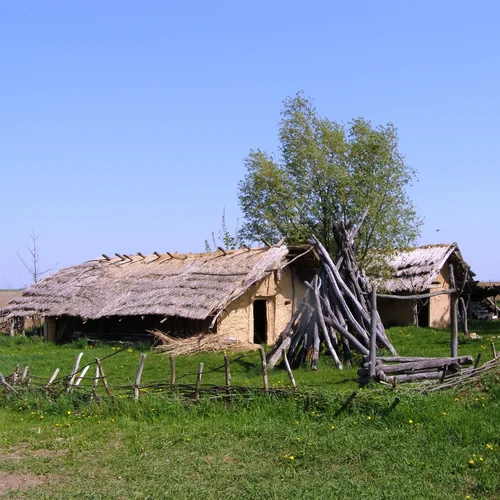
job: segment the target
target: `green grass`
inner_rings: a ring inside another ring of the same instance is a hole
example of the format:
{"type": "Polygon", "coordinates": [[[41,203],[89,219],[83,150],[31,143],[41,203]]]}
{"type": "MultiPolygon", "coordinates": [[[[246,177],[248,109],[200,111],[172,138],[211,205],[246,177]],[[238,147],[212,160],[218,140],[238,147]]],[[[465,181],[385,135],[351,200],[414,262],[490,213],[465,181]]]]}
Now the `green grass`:
{"type": "MultiPolygon", "coordinates": [[[[287,399],[254,395],[251,400],[238,400],[229,406],[203,398],[198,405],[156,395],[143,395],[137,403],[126,398],[85,402],[76,394],[50,401],[37,395],[7,398],[0,408],[0,485],[5,477],[40,481],[39,485],[21,490],[1,490],[7,498],[220,498],[314,499],[318,498],[457,499],[472,498],[491,499],[500,497],[500,377],[497,371],[466,390],[423,395],[400,388],[396,391],[373,385],[362,390],[344,412],[336,414],[352,390],[357,389],[356,368],[340,371],[333,369],[330,359],[324,359],[316,373],[304,367],[294,373],[303,394],[287,399]]],[[[9,374],[16,364],[28,364],[33,373],[48,378],[56,366],[68,373],[78,353],[83,351],[85,363],[114,352],[110,347],[86,348],[85,344],[56,346],[29,339],[0,339],[0,372],[9,374]]],[[[448,355],[448,331],[394,327],[388,333],[400,355],[448,355]]],[[[132,349],[107,359],[102,362],[111,385],[133,380],[141,350],[132,349]]],[[[459,354],[483,354],[483,361],[491,357],[490,341],[500,343],[498,323],[479,322],[470,329],[483,337],[477,341],[463,340],[459,354]]],[[[258,353],[251,353],[231,365],[234,385],[261,385],[258,353]]],[[[192,384],[199,361],[204,361],[206,371],[222,365],[220,353],[177,358],[177,374],[191,373],[185,380],[192,384]]],[[[142,381],[169,379],[169,357],[148,353],[142,381]]],[[[270,383],[275,386],[287,386],[286,372],[280,370],[270,373],[270,383]]],[[[204,375],[204,382],[223,384],[223,371],[204,375]]]]}

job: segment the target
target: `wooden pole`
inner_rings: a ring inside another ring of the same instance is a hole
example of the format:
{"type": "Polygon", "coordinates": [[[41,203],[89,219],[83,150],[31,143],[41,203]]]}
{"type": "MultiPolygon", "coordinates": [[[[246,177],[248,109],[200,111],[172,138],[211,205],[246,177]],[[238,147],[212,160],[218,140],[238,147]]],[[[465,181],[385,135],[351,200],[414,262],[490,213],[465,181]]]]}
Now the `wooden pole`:
{"type": "Polygon", "coordinates": [[[370,298],[371,315],[370,332],[370,353],[369,351],[370,359],[370,381],[375,377],[376,369],[376,344],[377,336],[376,327],[377,327],[376,323],[377,317],[376,318],[377,305],[376,290],[376,286],[374,283],[372,286],[370,298]]]}
{"type": "Polygon", "coordinates": [[[93,381],[92,390],[92,395],[95,396],[96,394],[96,390],[98,383],[100,375],[100,373],[99,366],[96,364],[95,376],[93,381]]]}
{"type": "Polygon", "coordinates": [[[283,354],[283,357],[286,369],[291,382],[293,388],[295,389],[296,388],[296,384],[287,356],[285,351],[283,354]]]}
{"type": "Polygon", "coordinates": [[[195,389],[195,401],[199,402],[199,394],[201,381],[204,363],[203,365],[202,361],[199,365],[195,389]]]}
{"type": "Polygon", "coordinates": [[[24,383],[23,382],[26,377],[28,372],[28,368],[30,367],[26,366],[25,367],[23,371],[20,379],[20,383],[24,383]]]}
{"type": "Polygon", "coordinates": [[[135,380],[134,389],[134,400],[138,400],[139,399],[140,389],[140,382],[145,362],[146,356],[146,354],[141,354],[141,355],[135,380]]]}
{"type": "Polygon", "coordinates": [[[44,388],[48,388],[53,382],[57,376],[60,370],[59,368],[56,368],[54,372],[50,378],[48,382],[44,387],[44,388]]]}
{"type": "Polygon", "coordinates": [[[99,359],[100,358],[95,358],[95,360],[99,369],[100,375],[102,379],[105,389],[108,395],[108,396],[113,397],[113,395],[107,382],[106,376],[104,374],[101,363],[99,359]]]}
{"type": "Polygon", "coordinates": [[[318,318],[323,334],[326,343],[332,357],[338,369],[342,369],[342,364],[339,359],[338,354],[333,345],[331,341],[327,327],[324,319],[319,292],[320,292],[320,285],[317,277],[316,276],[314,286],[314,296],[316,303],[317,314],[318,318]]]}
{"type": "Polygon", "coordinates": [[[171,389],[174,389],[175,385],[176,374],[175,371],[175,357],[172,353],[170,356],[170,367],[171,371],[170,376],[170,381],[171,389]]]}
{"type": "Polygon", "coordinates": [[[467,307],[465,301],[463,297],[460,297],[460,304],[462,309],[463,321],[463,326],[464,334],[467,335],[469,334],[468,327],[468,312],[467,307]]]}
{"type": "Polygon", "coordinates": [[[230,370],[230,363],[227,354],[224,355],[225,373],[225,384],[227,388],[230,388],[231,379],[230,370]]]}
{"type": "Polygon", "coordinates": [[[72,386],[74,382],[79,367],[80,361],[83,356],[83,352],[82,352],[78,354],[74,367],[71,373],[70,374],[67,388],[67,392],[70,393],[72,389],[72,386]]]}
{"type": "Polygon", "coordinates": [[[90,365],[88,365],[84,367],[81,373],[77,379],[74,385],[77,386],[79,386],[85,375],[90,367],[90,365]]]}
{"type": "Polygon", "coordinates": [[[481,353],[478,353],[474,366],[474,369],[478,368],[480,361],[481,357],[481,353]]]}
{"type": "Polygon", "coordinates": [[[496,349],[494,342],[491,342],[491,346],[493,357],[493,359],[496,359],[497,358],[497,354],[496,349]]]}
{"type": "Polygon", "coordinates": [[[262,372],[264,387],[264,389],[267,393],[269,389],[268,382],[267,366],[265,353],[264,349],[261,345],[259,349],[260,350],[260,354],[262,367],[262,372]]]}
{"type": "MultiPolygon", "coordinates": [[[[451,357],[458,357],[458,330],[457,305],[458,299],[456,293],[452,293],[450,297],[451,328],[450,349],[451,353],[451,357]]],[[[448,267],[449,273],[450,286],[454,289],[456,288],[455,285],[454,270],[451,262],[448,267]]]]}

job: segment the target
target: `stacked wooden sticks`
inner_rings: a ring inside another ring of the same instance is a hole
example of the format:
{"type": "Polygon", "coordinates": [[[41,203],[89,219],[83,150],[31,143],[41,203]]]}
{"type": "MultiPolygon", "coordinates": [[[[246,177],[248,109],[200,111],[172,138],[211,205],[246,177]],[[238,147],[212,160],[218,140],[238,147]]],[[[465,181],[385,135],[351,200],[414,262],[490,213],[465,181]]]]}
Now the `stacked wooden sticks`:
{"type": "Polygon", "coordinates": [[[350,362],[353,349],[364,355],[369,355],[371,331],[373,330],[377,346],[388,349],[395,356],[396,351],[388,339],[377,311],[370,303],[370,294],[372,286],[357,266],[354,251],[354,238],[359,225],[355,228],[351,224],[338,223],[333,227],[338,249],[336,265],[322,244],[314,236],[307,242],[312,245],[320,260],[320,269],[311,282],[306,284],[308,288],[299,306],[268,356],[268,364],[271,369],[282,357],[287,364],[298,365],[310,358],[312,370],[317,368],[319,355],[323,347],[330,353],[336,366],[342,370],[341,356],[344,362],[350,362]]]}

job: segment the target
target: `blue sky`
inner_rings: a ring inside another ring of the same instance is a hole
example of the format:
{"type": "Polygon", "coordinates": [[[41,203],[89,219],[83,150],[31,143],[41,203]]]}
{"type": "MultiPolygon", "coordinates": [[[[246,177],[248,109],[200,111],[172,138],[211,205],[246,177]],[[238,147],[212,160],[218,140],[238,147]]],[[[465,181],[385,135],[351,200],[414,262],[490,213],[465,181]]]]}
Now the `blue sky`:
{"type": "Polygon", "coordinates": [[[484,1],[402,2],[398,1],[310,2],[280,1],[204,2],[130,1],[5,1],[0,8],[1,75],[0,151],[2,232],[0,250],[0,288],[17,287],[30,280],[15,252],[25,256],[31,230],[38,234],[43,266],[65,267],[105,254],[162,251],[204,251],[204,239],[219,228],[224,207],[231,232],[240,216],[236,186],[246,173],[242,161],[252,147],[278,153],[277,129],[283,100],[301,90],[313,98],[319,114],[342,123],[360,115],[376,124],[394,123],[400,134],[400,149],[409,165],[418,171],[418,180],[409,193],[425,223],[419,244],[456,241],[479,280],[500,280],[498,166],[500,155],[500,3],[484,1]]]}

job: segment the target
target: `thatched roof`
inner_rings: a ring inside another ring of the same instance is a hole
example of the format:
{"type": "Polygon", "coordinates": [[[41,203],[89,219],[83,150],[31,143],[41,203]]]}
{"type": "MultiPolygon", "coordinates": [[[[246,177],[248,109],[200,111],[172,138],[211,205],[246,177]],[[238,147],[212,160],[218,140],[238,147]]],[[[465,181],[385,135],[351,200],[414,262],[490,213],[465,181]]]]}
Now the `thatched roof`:
{"type": "Polygon", "coordinates": [[[474,276],[470,271],[468,266],[463,259],[456,243],[451,244],[436,244],[428,245],[396,252],[389,260],[389,264],[393,272],[392,277],[382,282],[381,287],[390,293],[400,293],[405,294],[420,293],[430,289],[442,269],[451,257],[455,265],[456,278],[458,282],[462,282],[464,278],[468,281],[474,276]],[[466,275],[465,270],[469,270],[467,278],[466,275]]]}
{"type": "Polygon", "coordinates": [[[282,245],[269,248],[247,249],[194,254],[155,254],[146,256],[136,255],[94,260],[60,270],[34,285],[10,302],[0,313],[8,317],[39,315],[46,316],[76,316],[88,319],[95,319],[111,316],[157,315],[182,317],[192,319],[204,319],[217,313],[242,294],[253,284],[287,264],[288,246],[282,245]]]}

